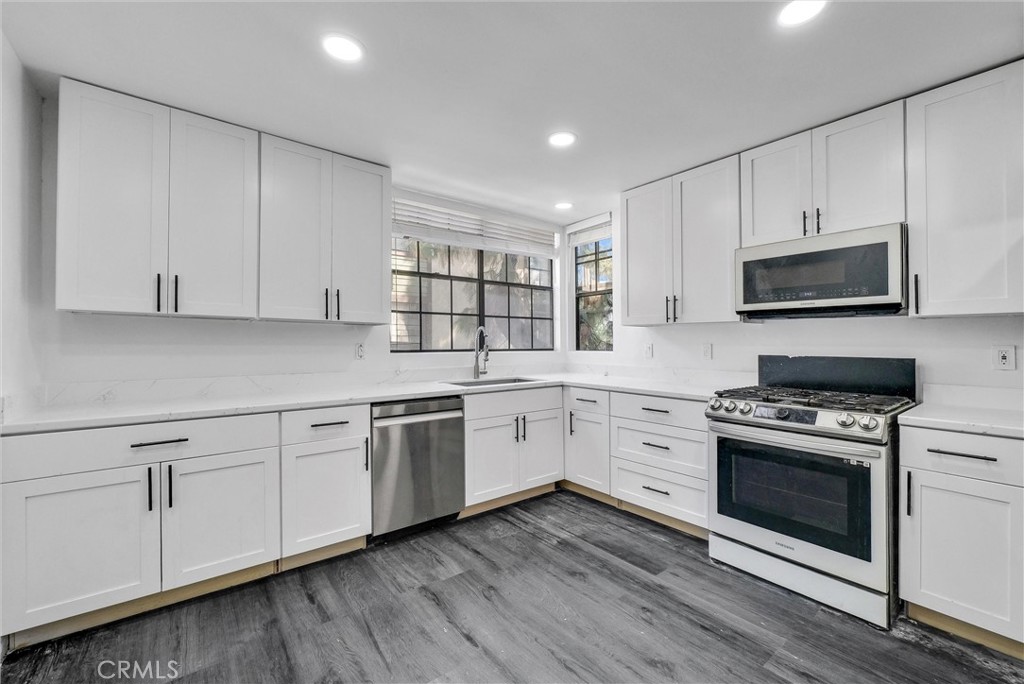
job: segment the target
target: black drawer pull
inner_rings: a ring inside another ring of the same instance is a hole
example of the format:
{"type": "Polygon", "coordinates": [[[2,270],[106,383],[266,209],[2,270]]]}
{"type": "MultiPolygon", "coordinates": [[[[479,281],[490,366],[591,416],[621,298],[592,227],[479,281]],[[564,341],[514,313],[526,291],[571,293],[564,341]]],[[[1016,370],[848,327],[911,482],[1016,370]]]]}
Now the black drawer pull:
{"type": "Polygon", "coordinates": [[[574,412],[570,410],[569,415],[569,430],[570,436],[574,436],[574,412]]]}
{"type": "Polygon", "coordinates": [[[130,445],[131,449],[173,444],[189,442],[189,438],[177,438],[173,439],[158,441],[134,443],[130,445]]]}
{"type": "Polygon", "coordinates": [[[927,452],[943,455],[948,455],[962,457],[977,460],[992,462],[996,462],[999,460],[995,457],[977,455],[960,452],[943,450],[943,449],[928,448],[927,452]]]}
{"type": "Polygon", "coordinates": [[[641,410],[651,412],[663,414],[670,414],[671,412],[670,410],[654,408],[645,407],[641,407],[641,410]]]}
{"type": "Polygon", "coordinates": [[[658,489],[645,485],[642,486],[643,489],[651,491],[668,496],[670,496],[670,492],[663,490],[658,489]]]}
{"type": "Polygon", "coordinates": [[[660,450],[671,451],[670,447],[662,445],[651,443],[646,441],[641,443],[645,446],[660,449],[660,450]]]}
{"type": "Polygon", "coordinates": [[[152,480],[152,467],[148,467],[147,470],[148,503],[148,511],[153,511],[153,503],[152,480]]]}
{"type": "Polygon", "coordinates": [[[168,508],[173,508],[173,485],[172,468],[172,464],[168,464],[167,468],[168,474],[168,508]]]}
{"type": "Polygon", "coordinates": [[[351,421],[344,420],[339,421],[328,422],[312,424],[309,427],[314,428],[333,426],[347,425],[351,421]]]}
{"type": "Polygon", "coordinates": [[[912,515],[912,506],[911,502],[912,492],[912,471],[908,470],[907,474],[906,497],[906,514],[908,517],[912,515]]]}
{"type": "Polygon", "coordinates": [[[597,400],[578,397],[574,399],[581,402],[588,403],[596,404],[599,402],[597,400]]]}

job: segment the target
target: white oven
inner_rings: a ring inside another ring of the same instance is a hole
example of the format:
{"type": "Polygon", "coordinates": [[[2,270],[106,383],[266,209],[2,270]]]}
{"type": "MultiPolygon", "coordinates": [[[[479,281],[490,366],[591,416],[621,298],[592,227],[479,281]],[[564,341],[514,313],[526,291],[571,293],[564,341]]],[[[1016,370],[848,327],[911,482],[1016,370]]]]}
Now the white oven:
{"type": "Polygon", "coordinates": [[[709,425],[709,526],[712,533],[812,570],[885,594],[890,591],[891,576],[889,519],[891,455],[889,445],[875,445],[710,420],[709,425]]]}

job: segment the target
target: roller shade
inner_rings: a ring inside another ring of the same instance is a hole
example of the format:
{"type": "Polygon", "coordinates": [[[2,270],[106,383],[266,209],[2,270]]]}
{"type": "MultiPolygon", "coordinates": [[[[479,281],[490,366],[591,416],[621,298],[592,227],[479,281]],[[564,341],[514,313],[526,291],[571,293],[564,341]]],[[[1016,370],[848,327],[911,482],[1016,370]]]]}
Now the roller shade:
{"type": "Polygon", "coordinates": [[[396,188],[393,199],[393,235],[477,249],[484,249],[551,258],[556,257],[558,229],[524,218],[515,217],[486,209],[396,188]]]}
{"type": "Polygon", "coordinates": [[[573,224],[566,227],[568,245],[570,249],[574,248],[578,245],[597,241],[611,236],[611,213],[605,213],[573,224]]]}

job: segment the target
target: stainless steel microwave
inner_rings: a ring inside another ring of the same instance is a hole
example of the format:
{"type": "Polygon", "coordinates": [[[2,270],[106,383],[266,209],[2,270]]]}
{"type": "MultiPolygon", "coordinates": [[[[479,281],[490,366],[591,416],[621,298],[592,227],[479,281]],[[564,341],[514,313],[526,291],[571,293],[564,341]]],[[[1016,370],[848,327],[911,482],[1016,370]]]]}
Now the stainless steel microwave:
{"type": "Polygon", "coordinates": [[[736,312],[748,319],[779,317],[839,316],[906,313],[907,308],[907,232],[905,224],[891,224],[875,227],[824,234],[738,249],[735,253],[736,312]]]}

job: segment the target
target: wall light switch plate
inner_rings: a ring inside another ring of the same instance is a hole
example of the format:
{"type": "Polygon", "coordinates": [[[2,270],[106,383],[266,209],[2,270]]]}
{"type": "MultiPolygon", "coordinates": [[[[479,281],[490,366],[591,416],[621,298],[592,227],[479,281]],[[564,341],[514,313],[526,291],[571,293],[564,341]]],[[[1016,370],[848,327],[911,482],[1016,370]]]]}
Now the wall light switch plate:
{"type": "Polygon", "coordinates": [[[653,343],[646,343],[644,346],[644,358],[649,359],[653,359],[654,355],[653,347],[653,343]]]}
{"type": "Polygon", "coordinates": [[[713,359],[713,347],[712,343],[702,343],[702,358],[709,361],[713,359]]]}
{"type": "Polygon", "coordinates": [[[992,368],[998,370],[1016,370],[1016,345],[997,345],[992,347],[992,368]]]}

